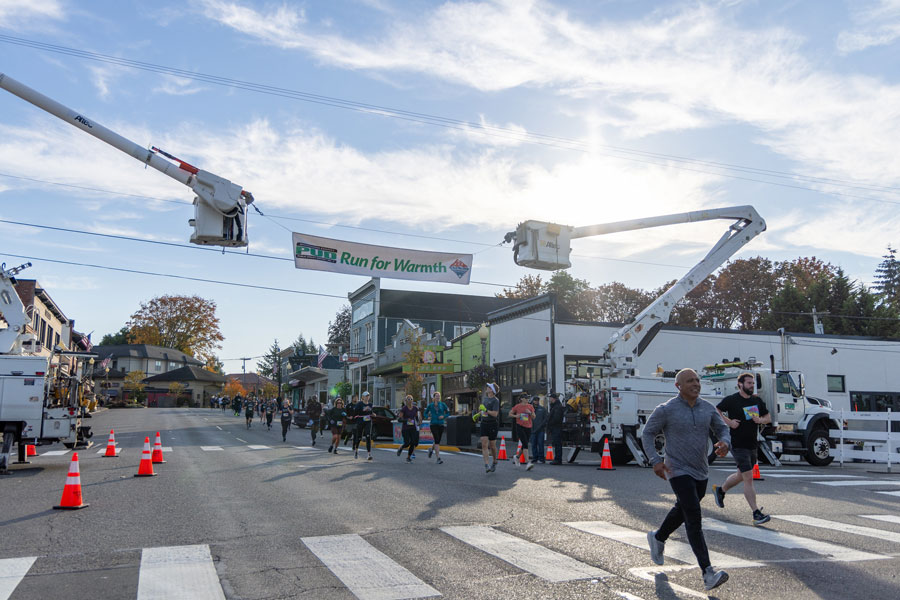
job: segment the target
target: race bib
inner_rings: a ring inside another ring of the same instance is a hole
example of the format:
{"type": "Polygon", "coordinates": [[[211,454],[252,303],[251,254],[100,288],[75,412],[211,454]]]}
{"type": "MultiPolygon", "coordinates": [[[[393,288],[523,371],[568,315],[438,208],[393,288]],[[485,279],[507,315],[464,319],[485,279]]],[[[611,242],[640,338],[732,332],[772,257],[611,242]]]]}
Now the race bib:
{"type": "Polygon", "coordinates": [[[413,426],[415,425],[416,421],[413,419],[408,419],[407,422],[408,425],[413,426]]]}
{"type": "Polygon", "coordinates": [[[527,422],[528,420],[528,415],[527,413],[523,413],[520,417],[521,420],[527,422]]]}
{"type": "Polygon", "coordinates": [[[371,417],[367,415],[363,417],[363,421],[366,422],[367,422],[371,421],[371,417]]]}
{"type": "Polygon", "coordinates": [[[343,422],[341,421],[337,421],[336,424],[338,426],[342,426],[343,424],[343,422]]]}

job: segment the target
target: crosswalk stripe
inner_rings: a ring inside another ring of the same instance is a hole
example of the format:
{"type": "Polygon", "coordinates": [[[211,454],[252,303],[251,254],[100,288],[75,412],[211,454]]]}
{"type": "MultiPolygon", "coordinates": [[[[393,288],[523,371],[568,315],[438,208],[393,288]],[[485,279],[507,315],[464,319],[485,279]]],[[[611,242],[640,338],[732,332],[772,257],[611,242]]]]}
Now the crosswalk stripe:
{"type": "Polygon", "coordinates": [[[870,519],[886,522],[900,524],[900,516],[896,515],[859,515],[860,517],[870,519]]]}
{"type": "MultiPolygon", "coordinates": [[[[649,552],[649,546],[646,531],[641,531],[602,521],[585,521],[581,522],[566,522],[565,525],[584,532],[620,542],[649,552]]],[[[762,563],[747,560],[710,550],[709,554],[712,563],[720,568],[734,568],[757,567],[763,566],[762,563]]],[[[670,539],[665,543],[665,556],[689,564],[697,562],[689,544],[670,539]]]]}
{"type": "Polygon", "coordinates": [[[715,519],[703,518],[703,529],[725,533],[743,538],[791,549],[800,549],[830,557],[837,561],[846,562],[881,559],[886,559],[891,557],[878,554],[855,550],[830,543],[779,532],[763,528],[758,528],[719,521],[715,519]]]}
{"type": "Polygon", "coordinates": [[[0,600],[6,600],[10,597],[29,570],[35,561],[37,557],[22,557],[18,558],[0,559],[0,600]]]}
{"type": "Polygon", "coordinates": [[[161,446],[162,451],[165,453],[170,453],[174,450],[173,449],[172,447],[165,446],[161,446]]]}
{"type": "Polygon", "coordinates": [[[900,482],[896,481],[873,479],[866,479],[862,480],[850,480],[815,482],[817,484],[837,487],[850,486],[900,486],[900,482]]]}
{"type": "Polygon", "coordinates": [[[610,573],[539,545],[486,526],[452,526],[440,528],[445,533],[536,576],[552,582],[560,582],[580,579],[610,577],[610,573]]]}
{"type": "MultiPolygon", "coordinates": [[[[116,447],[115,449],[116,455],[120,454],[122,452],[122,448],[120,447],[116,447]]],[[[97,454],[104,454],[106,453],[106,449],[105,447],[99,450],[98,450],[97,454]]]]}
{"type": "Polygon", "coordinates": [[[208,544],[166,547],[146,548],[142,549],[138,586],[137,600],[226,600],[213,563],[208,544]]]}
{"type": "Polygon", "coordinates": [[[252,450],[266,450],[271,449],[271,447],[266,445],[248,445],[247,447],[252,450]]]}
{"type": "Polygon", "coordinates": [[[294,448],[300,450],[307,451],[311,451],[318,452],[322,450],[320,449],[307,446],[291,446],[294,448]]]}
{"type": "Polygon", "coordinates": [[[859,476],[840,474],[799,474],[801,473],[793,474],[782,473],[764,472],[766,473],[761,472],[761,476],[765,478],[771,477],[774,478],[804,478],[827,479],[844,479],[859,478],[859,476]]]}
{"type": "Polygon", "coordinates": [[[402,566],[364,540],[361,536],[354,534],[328,536],[306,537],[300,539],[320,561],[360,600],[395,600],[421,598],[441,595],[438,591],[418,578],[402,566]]]}
{"type": "Polygon", "coordinates": [[[67,450],[54,450],[41,453],[41,456],[62,456],[67,454],[71,450],[65,449],[67,450]]]}
{"type": "Polygon", "coordinates": [[[896,496],[900,496],[900,491],[879,491],[881,492],[876,492],[876,493],[885,495],[896,496]]]}
{"type": "Polygon", "coordinates": [[[201,450],[206,451],[223,451],[223,448],[220,446],[200,446],[201,450]]]}
{"type": "Polygon", "coordinates": [[[900,543],[900,534],[884,530],[832,521],[804,515],[772,515],[772,517],[804,525],[829,529],[879,539],[900,543]]]}

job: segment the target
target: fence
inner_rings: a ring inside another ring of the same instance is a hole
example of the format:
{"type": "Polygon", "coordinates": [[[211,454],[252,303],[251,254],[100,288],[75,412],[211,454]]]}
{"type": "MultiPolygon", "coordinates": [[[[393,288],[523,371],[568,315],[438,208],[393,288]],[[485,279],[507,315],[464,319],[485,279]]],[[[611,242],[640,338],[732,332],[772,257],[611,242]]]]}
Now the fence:
{"type": "Polygon", "coordinates": [[[900,433],[891,431],[893,423],[900,423],[900,412],[894,414],[890,409],[886,412],[845,412],[842,408],[840,416],[841,429],[828,431],[836,446],[831,449],[831,455],[839,460],[842,466],[846,458],[887,464],[887,470],[891,471],[891,464],[900,458],[897,454],[900,450],[900,433]],[[849,424],[859,428],[850,429],[849,424]]]}

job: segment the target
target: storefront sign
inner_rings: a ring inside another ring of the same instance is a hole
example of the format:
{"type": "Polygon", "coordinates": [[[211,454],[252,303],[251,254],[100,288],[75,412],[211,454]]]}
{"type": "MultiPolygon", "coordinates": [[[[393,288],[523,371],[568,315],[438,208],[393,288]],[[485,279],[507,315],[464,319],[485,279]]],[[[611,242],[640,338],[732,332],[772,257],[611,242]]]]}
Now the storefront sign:
{"type": "MultiPolygon", "coordinates": [[[[429,374],[454,373],[454,363],[435,363],[431,364],[422,364],[418,365],[417,372],[421,374],[429,374]]],[[[413,372],[412,366],[405,362],[402,366],[402,373],[409,373],[413,372]]]]}
{"type": "Polygon", "coordinates": [[[293,243],[296,268],[378,277],[462,284],[467,285],[469,281],[473,255],[448,253],[388,247],[356,243],[293,232],[293,243]]]}

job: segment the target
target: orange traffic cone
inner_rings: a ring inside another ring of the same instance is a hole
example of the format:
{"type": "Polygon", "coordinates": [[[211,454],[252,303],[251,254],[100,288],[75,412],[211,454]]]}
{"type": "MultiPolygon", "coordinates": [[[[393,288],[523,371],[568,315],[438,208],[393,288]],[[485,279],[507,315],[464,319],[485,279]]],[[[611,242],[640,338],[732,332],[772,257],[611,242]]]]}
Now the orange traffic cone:
{"type": "Polygon", "coordinates": [[[761,476],[758,464],[754,464],[752,474],[753,472],[752,479],[755,480],[765,480],[761,476]]]}
{"type": "Polygon", "coordinates": [[[166,462],[163,458],[163,453],[162,449],[160,433],[157,431],[155,441],[152,453],[152,463],[157,464],[165,463],[166,462]]]}
{"type": "Polygon", "coordinates": [[[83,502],[78,459],[78,454],[74,453],[69,469],[60,503],[61,504],[52,508],[59,509],[74,510],[84,508],[90,505],[83,502]]]}
{"type": "Polygon", "coordinates": [[[145,441],[138,473],[133,476],[138,477],[150,477],[156,475],[153,470],[150,446],[149,437],[145,437],[145,441]]]}
{"type": "Polygon", "coordinates": [[[106,450],[104,457],[118,457],[115,439],[113,430],[111,430],[110,433],[106,450]]]}
{"type": "Polygon", "coordinates": [[[547,449],[545,459],[547,461],[554,461],[554,457],[553,446],[551,445],[547,447],[547,449]]]}
{"type": "Polygon", "coordinates": [[[37,456],[37,454],[35,445],[26,445],[26,457],[37,456]]]}
{"type": "Polygon", "coordinates": [[[519,459],[520,464],[525,464],[526,462],[523,449],[522,448],[522,444],[520,440],[519,443],[519,447],[518,451],[519,459]]]}
{"type": "Polygon", "coordinates": [[[499,450],[497,460],[508,460],[506,447],[505,442],[505,437],[501,435],[501,442],[499,450]]]}
{"type": "Polygon", "coordinates": [[[615,470],[612,464],[608,438],[605,439],[604,447],[601,462],[600,470],[615,470]]]}

